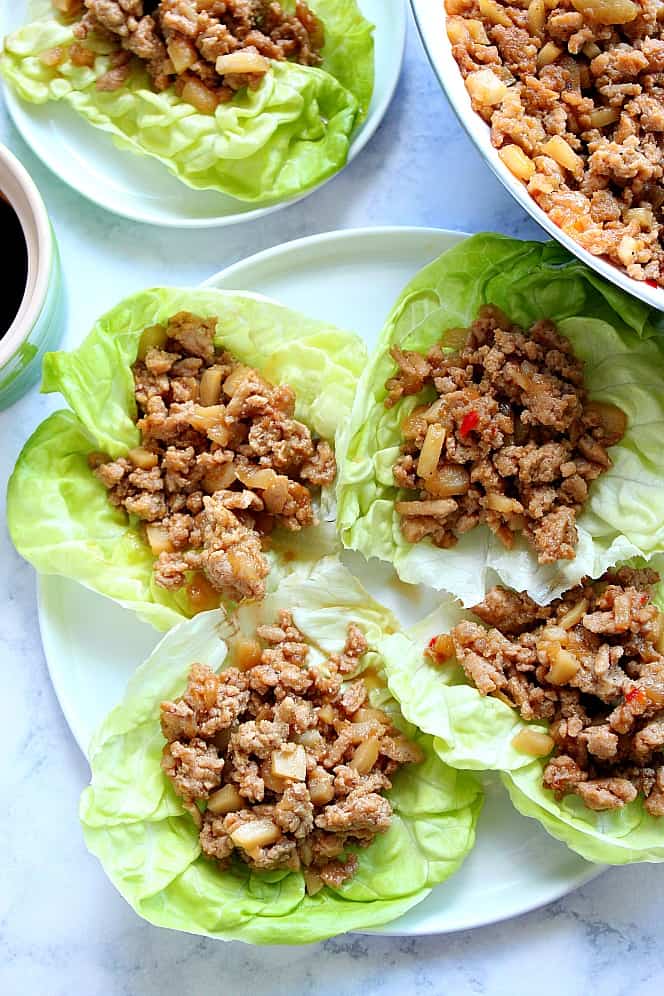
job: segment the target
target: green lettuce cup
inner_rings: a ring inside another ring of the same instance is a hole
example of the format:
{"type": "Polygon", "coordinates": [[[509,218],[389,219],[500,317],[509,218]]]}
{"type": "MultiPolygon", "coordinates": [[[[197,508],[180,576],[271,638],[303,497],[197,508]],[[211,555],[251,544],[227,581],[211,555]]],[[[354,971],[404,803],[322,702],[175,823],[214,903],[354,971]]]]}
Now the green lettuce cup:
{"type": "Polygon", "coordinates": [[[502,773],[501,778],[515,807],[522,815],[537,820],[549,833],[586,859],[597,863],[619,865],[637,862],[664,862],[664,828],[661,817],[654,817],[647,813],[639,800],[630,803],[622,809],[599,813],[588,810],[578,798],[569,796],[558,802],[541,785],[542,769],[540,764],[531,764],[514,771],[502,773]]]}
{"type": "Polygon", "coordinates": [[[661,438],[664,427],[664,353],[662,346],[663,316],[605,282],[555,244],[523,242],[490,233],[470,237],[424,268],[407,286],[389,316],[376,349],[359,382],[351,420],[343,438],[344,459],[339,480],[338,527],[344,546],[392,563],[403,581],[450,592],[467,606],[477,604],[497,579],[517,590],[525,590],[543,605],[587,575],[595,578],[616,562],[636,556],[650,557],[664,549],[664,518],[660,499],[664,460],[661,438]],[[387,409],[385,383],[397,370],[389,352],[391,346],[422,352],[445,339],[446,330],[470,325],[484,304],[494,304],[525,329],[543,317],[553,320],[585,365],[585,383],[590,399],[612,403],[626,412],[628,423],[624,438],[611,449],[612,468],[591,484],[587,503],[577,518],[579,539],[575,559],[542,565],[520,535],[508,551],[484,524],[469,531],[450,549],[436,548],[428,538],[412,544],[403,537],[395,502],[412,494],[396,488],[392,472],[402,440],[401,423],[423,399],[420,395],[405,397],[387,409]]]}
{"type": "MultiPolygon", "coordinates": [[[[154,92],[144,70],[137,66],[125,84],[115,92],[97,91],[95,82],[109,70],[109,44],[89,41],[98,53],[93,66],[74,66],[69,58],[55,68],[43,64],[39,54],[59,47],[68,51],[74,42],[73,27],[49,13],[6,37],[0,61],[0,73],[23,100],[37,105],[61,100],[97,128],[110,135],[118,147],[159,161],[182,182],[195,189],[210,189],[256,205],[288,199],[306,191],[341,169],[347,160],[352,135],[366,115],[374,84],[373,26],[363,18],[355,0],[318,0],[314,10],[324,23],[326,40],[319,69],[288,62],[274,62],[257,90],[242,90],[230,103],[221,103],[214,114],[202,114],[172,91],[154,92]]],[[[295,0],[282,4],[287,9],[295,9],[295,0]]]]}
{"type": "MultiPolygon", "coordinates": [[[[543,784],[543,774],[548,758],[535,758],[514,746],[514,739],[525,729],[547,735],[547,722],[526,723],[517,711],[497,697],[481,694],[467,679],[463,670],[454,657],[437,665],[424,651],[433,637],[448,632],[463,620],[479,620],[450,598],[445,598],[434,612],[409,630],[388,635],[377,647],[384,661],[388,687],[399,703],[404,717],[425,733],[434,737],[434,750],[441,761],[461,770],[498,770],[515,808],[524,815],[540,822],[548,832],[589,861],[616,865],[643,861],[664,862],[664,819],[648,814],[640,796],[620,809],[609,811],[593,811],[577,796],[570,794],[559,800],[543,784]]],[[[653,595],[660,610],[664,605],[664,586],[660,583],[653,595]]],[[[653,565],[661,570],[662,560],[653,565]]]]}
{"type": "MultiPolygon", "coordinates": [[[[359,867],[354,877],[337,888],[328,886],[311,896],[306,893],[302,872],[253,872],[239,860],[225,871],[201,855],[197,829],[159,767],[164,742],[159,723],[159,702],[182,694],[192,661],[204,661],[216,670],[223,669],[227,652],[220,613],[206,612],[170,631],[131,679],[123,700],[110,714],[94,738],[90,750],[91,784],[82,795],[80,811],[86,845],[100,861],[114,885],[140,916],[157,925],[220,938],[263,944],[302,944],[348,931],[380,926],[396,918],[425,898],[433,887],[454,873],[472,848],[482,799],[480,786],[473,776],[443,765],[432,748],[432,740],[405,722],[387,688],[373,687],[371,705],[388,711],[393,721],[422,749],[424,761],[404,767],[395,775],[388,796],[394,812],[389,830],[358,851],[359,867]]],[[[375,602],[335,558],[325,558],[305,577],[291,577],[263,602],[240,607],[237,618],[241,631],[251,634],[260,623],[272,622],[280,609],[288,609],[310,646],[314,664],[343,648],[349,621],[357,623],[371,647],[359,665],[381,673],[382,661],[373,648],[398,626],[390,612],[375,602]]]]}
{"type": "MultiPolygon", "coordinates": [[[[271,383],[291,385],[296,394],[295,416],[331,444],[349,415],[357,379],[365,363],[365,348],[358,336],[307,317],[257,295],[206,289],[153,288],[126,299],[97,321],[89,335],[76,350],[45,355],[42,391],[61,393],[72,409],[55,412],[38,427],[22,450],[8,485],[7,518],[10,534],[18,552],[41,573],[65,576],[120,603],[162,631],[195,614],[185,590],[169,591],[156,585],[153,574],[154,555],[140,533],[138,522],[109,502],[106,489],[89,468],[88,455],[101,450],[115,460],[140,443],[132,370],[143,331],[183,310],[218,319],[215,344],[261,372],[271,383]]],[[[296,534],[276,530],[268,557],[271,569],[267,585],[276,585],[282,576],[335,550],[337,542],[333,524],[334,488],[322,489],[318,525],[296,534]]]]}

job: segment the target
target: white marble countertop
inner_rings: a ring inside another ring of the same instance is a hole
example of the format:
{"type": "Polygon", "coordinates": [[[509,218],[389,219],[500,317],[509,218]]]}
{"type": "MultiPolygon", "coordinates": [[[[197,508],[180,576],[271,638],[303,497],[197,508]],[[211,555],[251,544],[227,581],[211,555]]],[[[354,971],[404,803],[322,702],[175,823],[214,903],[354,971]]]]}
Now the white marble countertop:
{"type": "MultiPolygon", "coordinates": [[[[0,824],[0,994],[13,996],[37,993],[47,996],[163,996],[206,993],[338,996],[422,996],[432,994],[565,994],[661,994],[664,981],[664,867],[644,866],[612,870],[548,908],[492,927],[440,937],[397,939],[349,935],[311,947],[254,949],[156,929],[139,919],[109,884],[96,861],[85,851],[77,817],[78,795],[88,779],[88,766],[68,731],[49,681],[39,639],[33,570],[16,555],[6,533],[4,507],[6,482],[21,446],[35,426],[56,403],[33,391],[0,418],[0,646],[3,730],[0,775],[4,803],[0,824]]],[[[77,344],[100,313],[134,290],[160,282],[195,284],[232,261],[274,244],[318,231],[381,224],[427,225],[537,237],[538,229],[512,202],[480,160],[438,88],[411,24],[404,74],[394,102],[378,134],[355,162],[318,194],[267,219],[229,229],[177,233],[123,221],[88,204],[54,178],[25,146],[0,105],[0,136],[30,171],[46,199],[61,247],[68,304],[66,346],[77,344]]]]}

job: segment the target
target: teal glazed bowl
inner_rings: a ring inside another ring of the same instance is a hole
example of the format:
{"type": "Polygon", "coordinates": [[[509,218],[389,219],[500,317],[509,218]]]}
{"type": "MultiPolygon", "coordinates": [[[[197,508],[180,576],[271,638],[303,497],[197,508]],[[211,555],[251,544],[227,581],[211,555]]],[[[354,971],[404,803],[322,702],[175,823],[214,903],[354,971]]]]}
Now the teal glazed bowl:
{"type": "Polygon", "coordinates": [[[20,307],[12,323],[0,341],[0,410],[8,407],[27,391],[40,377],[43,354],[57,345],[63,329],[60,265],[56,240],[41,195],[25,168],[8,149],[0,144],[0,190],[12,206],[20,222],[27,247],[27,281],[20,307]]]}

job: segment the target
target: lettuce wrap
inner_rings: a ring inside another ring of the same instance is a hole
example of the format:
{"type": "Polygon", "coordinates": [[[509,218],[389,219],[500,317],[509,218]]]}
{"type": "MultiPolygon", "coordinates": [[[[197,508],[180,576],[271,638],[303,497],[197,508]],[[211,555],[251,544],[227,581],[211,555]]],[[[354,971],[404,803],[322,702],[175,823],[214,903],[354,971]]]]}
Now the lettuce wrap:
{"type": "MultiPolygon", "coordinates": [[[[381,926],[426,898],[432,887],[453,875],[472,848],[482,799],[480,786],[473,776],[445,766],[433,752],[431,739],[405,723],[387,688],[373,688],[372,705],[388,710],[395,724],[420,746],[426,758],[421,764],[404,766],[393,779],[393,787],[387,794],[394,811],[391,827],[358,853],[359,867],[355,876],[338,888],[327,887],[312,896],[306,894],[302,872],[253,872],[238,859],[225,871],[201,855],[197,830],[159,767],[164,742],[159,723],[159,702],[182,694],[192,661],[203,661],[218,670],[223,667],[226,655],[221,614],[208,611],[170,631],[131,679],[124,698],[103,723],[90,748],[91,784],[82,795],[80,811],[87,846],[100,860],[116,888],[142,917],[157,925],[210,936],[262,944],[297,944],[316,941],[342,932],[381,926]]],[[[335,558],[325,558],[306,578],[293,576],[263,602],[239,608],[238,625],[248,635],[262,622],[272,622],[280,608],[288,608],[311,646],[312,663],[318,663],[343,647],[349,622],[357,622],[372,648],[398,625],[389,611],[376,603],[335,558]]],[[[381,658],[371,649],[360,664],[382,671],[381,658]]]]}
{"type": "MultiPolygon", "coordinates": [[[[548,832],[590,861],[617,865],[641,861],[664,861],[664,819],[651,816],[645,809],[641,797],[618,810],[597,812],[587,808],[578,796],[568,794],[560,801],[541,783],[547,758],[534,758],[513,747],[514,737],[526,727],[542,733],[548,732],[546,722],[525,723],[517,710],[492,695],[482,696],[468,680],[454,657],[437,665],[423,652],[432,636],[448,632],[463,619],[478,619],[450,598],[445,598],[433,613],[406,632],[391,634],[377,646],[384,660],[388,685],[407,720],[434,738],[434,749],[438,757],[447,764],[462,770],[497,770],[519,812],[540,822],[548,832]]],[[[664,586],[660,583],[653,596],[660,609],[664,608],[664,586]]],[[[661,572],[664,563],[660,560],[653,565],[661,572]]]]}
{"type": "MultiPolygon", "coordinates": [[[[152,89],[146,72],[137,63],[126,83],[116,92],[97,91],[96,80],[108,70],[110,45],[102,41],[86,41],[98,54],[93,67],[77,67],[68,59],[54,69],[39,60],[39,54],[58,47],[68,50],[74,41],[73,24],[61,22],[53,12],[30,23],[7,37],[0,60],[0,72],[23,100],[37,104],[63,100],[92,125],[111,135],[117,147],[157,159],[180,180],[194,189],[212,189],[245,202],[259,204],[291,198],[322,182],[346,164],[352,134],[367,114],[374,81],[373,28],[362,16],[354,0],[317,0],[316,12],[325,25],[326,38],[321,68],[275,61],[257,90],[244,89],[230,102],[220,104],[213,115],[203,114],[177,96],[172,88],[158,94],[152,89]]],[[[294,1],[282,5],[293,10],[294,1]]]]}
{"type": "MultiPolygon", "coordinates": [[[[321,437],[333,443],[339,426],[348,418],[358,376],[365,362],[365,346],[355,335],[308,318],[271,301],[248,294],[205,289],[154,288],[126,299],[101,318],[77,350],[47,354],[44,360],[42,391],[62,393],[72,410],[52,414],[34,432],[19,457],[8,486],[7,515],[9,531],[17,549],[40,573],[64,575],[120,603],[162,631],[193,614],[185,591],[169,592],[154,583],[152,569],[154,558],[135,521],[109,503],[106,490],[89,469],[87,458],[92,451],[102,451],[115,459],[139,443],[132,371],[142,331],[182,310],[218,317],[216,342],[244,363],[257,367],[270,382],[290,384],[297,394],[296,416],[321,437]]],[[[337,546],[333,523],[333,489],[322,490],[319,527],[310,527],[299,534],[276,532],[269,557],[272,570],[267,584],[276,584],[282,573],[297,568],[304,561],[314,562],[337,546]]]]}
{"type": "Polygon", "coordinates": [[[617,561],[640,555],[647,558],[664,549],[664,506],[660,502],[664,465],[664,352],[661,347],[664,320],[660,314],[599,278],[556,244],[524,242],[489,233],[468,238],[423,269],[404,290],[387,321],[376,350],[360,380],[348,429],[344,435],[344,460],[339,480],[338,526],[344,546],[393,563],[401,580],[451,592],[466,605],[477,604],[497,578],[518,591],[525,590],[543,605],[585,576],[597,577],[617,561]],[[484,525],[470,530],[450,549],[438,549],[427,539],[411,545],[402,535],[394,501],[411,494],[396,489],[391,471],[400,451],[402,421],[423,398],[419,396],[404,397],[391,409],[384,408],[385,382],[397,369],[388,352],[392,345],[422,352],[445,339],[446,329],[470,326],[482,304],[498,305],[513,322],[527,328],[540,318],[551,318],[585,364],[585,383],[590,398],[617,404],[629,418],[625,437],[610,451],[614,466],[591,484],[588,500],[577,519],[579,541],[575,559],[541,566],[521,536],[510,551],[484,525]]]}

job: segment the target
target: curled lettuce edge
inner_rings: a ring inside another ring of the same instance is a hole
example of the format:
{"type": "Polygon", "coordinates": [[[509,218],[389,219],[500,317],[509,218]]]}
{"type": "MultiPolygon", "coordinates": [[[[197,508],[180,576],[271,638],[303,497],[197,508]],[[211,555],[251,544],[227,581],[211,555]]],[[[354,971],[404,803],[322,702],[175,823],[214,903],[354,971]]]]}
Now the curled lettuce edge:
{"type": "MultiPolygon", "coordinates": [[[[552,835],[590,862],[616,865],[642,861],[655,862],[664,861],[664,819],[649,816],[640,797],[620,810],[595,812],[586,807],[580,798],[569,794],[559,801],[541,784],[546,759],[534,759],[513,747],[514,737],[526,727],[544,733],[549,729],[545,722],[525,723],[517,711],[495,697],[482,695],[467,680],[462,669],[453,658],[437,665],[422,653],[431,637],[446,632],[463,619],[474,616],[448,597],[435,611],[408,631],[388,635],[377,647],[383,659],[389,689],[398,702],[405,718],[434,739],[434,751],[444,763],[462,770],[497,770],[516,809],[524,815],[538,821],[552,835]]],[[[655,596],[657,603],[664,607],[664,585],[660,585],[655,596]]],[[[653,565],[662,570],[664,559],[653,565]]]]}
{"type": "MultiPolygon", "coordinates": [[[[333,442],[350,411],[357,378],[365,362],[366,350],[358,336],[302,315],[259,295],[210,289],[153,288],[127,298],[97,321],[85,341],[75,351],[48,353],[44,360],[42,391],[62,393],[72,410],[53,413],[37,428],[23,448],[8,484],[7,517],[9,532],[19,553],[42,573],[66,576],[120,603],[160,630],[166,630],[192,613],[185,592],[168,592],[153,583],[153,555],[124,511],[110,506],[105,488],[90,471],[87,460],[89,453],[100,450],[115,459],[139,443],[131,369],[142,331],[183,309],[218,318],[217,341],[241,361],[258,368],[270,381],[290,384],[296,392],[296,415],[321,437],[333,442]]],[[[334,487],[322,489],[319,514],[320,525],[296,534],[278,531],[268,556],[271,568],[268,585],[275,586],[287,575],[336,550],[338,543],[334,526],[334,487]]]]}
{"type": "Polygon", "coordinates": [[[317,11],[325,24],[326,38],[321,68],[274,61],[258,89],[240,91],[231,102],[220,104],[213,115],[203,114],[176,96],[172,88],[156,94],[141,66],[134,68],[128,81],[118,91],[98,91],[95,82],[109,69],[109,43],[88,39],[87,43],[98,53],[93,67],[75,67],[68,59],[53,69],[41,63],[39,53],[56,48],[68,49],[75,40],[71,24],[62,23],[52,12],[29,23],[7,37],[0,58],[0,73],[23,100],[37,104],[62,100],[94,126],[111,136],[117,147],[156,159],[180,180],[192,189],[210,189],[256,206],[292,199],[324,181],[345,166],[353,135],[366,116],[373,91],[374,75],[373,26],[363,18],[355,0],[318,0],[317,11]]]}
{"type": "MultiPolygon", "coordinates": [[[[431,739],[405,722],[387,689],[373,688],[370,702],[390,712],[395,723],[421,746],[426,760],[398,771],[388,795],[395,811],[390,829],[358,852],[359,868],[353,879],[338,888],[326,887],[314,896],[307,896],[301,872],[253,873],[239,861],[223,872],[201,855],[197,831],[159,766],[164,741],[159,728],[159,702],[182,694],[191,662],[204,661],[216,669],[225,666],[224,620],[219,612],[205,612],[171,630],[133,675],[121,703],[107,716],[90,746],[91,784],[82,793],[80,811],[86,845],[100,860],[111,881],[138,914],[154,924],[228,940],[233,939],[259,944],[297,944],[314,942],[347,931],[382,926],[410,909],[457,870],[474,845],[476,825],[482,802],[482,790],[474,776],[444,765],[433,751],[431,739]]],[[[280,608],[288,608],[310,644],[313,664],[343,647],[348,622],[357,621],[372,646],[398,625],[389,611],[376,603],[334,556],[321,560],[307,576],[291,577],[263,602],[241,607],[237,617],[242,632],[255,632],[256,625],[272,620],[280,608]]],[[[381,670],[380,656],[370,649],[361,666],[381,670]]]]}
{"type": "Polygon", "coordinates": [[[344,458],[338,485],[338,528],[345,547],[392,563],[403,581],[450,592],[468,606],[478,603],[497,579],[517,590],[525,590],[540,603],[546,604],[586,575],[596,577],[616,562],[638,556],[648,558],[664,550],[664,507],[659,497],[664,473],[664,451],[660,443],[664,422],[664,352],[661,347],[664,317],[598,277],[554,243],[525,242],[493,234],[481,234],[466,239],[423,269],[406,287],[389,316],[375,350],[358,384],[352,416],[343,438],[344,458]],[[588,502],[578,520],[579,542],[575,560],[542,566],[520,536],[508,552],[484,525],[466,533],[452,549],[442,551],[425,539],[413,545],[404,540],[393,502],[401,495],[393,482],[392,467],[399,453],[401,421],[420,400],[418,396],[403,399],[390,409],[384,409],[385,382],[397,369],[388,352],[391,345],[423,351],[440,340],[445,329],[469,326],[483,303],[497,304],[515,322],[526,327],[544,316],[557,322],[560,331],[569,338],[586,367],[586,382],[590,397],[620,405],[629,417],[626,435],[611,451],[614,467],[591,484],[588,502]]]}

